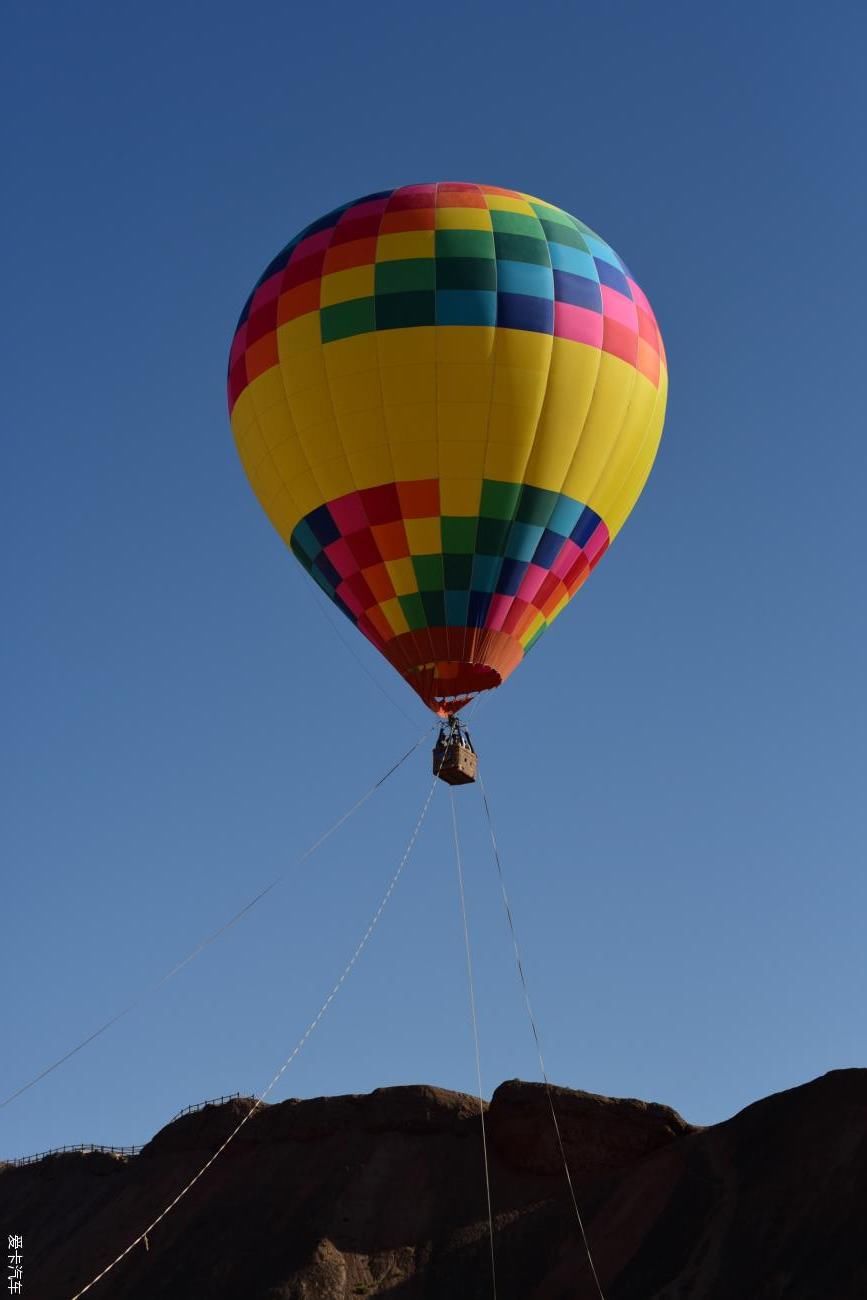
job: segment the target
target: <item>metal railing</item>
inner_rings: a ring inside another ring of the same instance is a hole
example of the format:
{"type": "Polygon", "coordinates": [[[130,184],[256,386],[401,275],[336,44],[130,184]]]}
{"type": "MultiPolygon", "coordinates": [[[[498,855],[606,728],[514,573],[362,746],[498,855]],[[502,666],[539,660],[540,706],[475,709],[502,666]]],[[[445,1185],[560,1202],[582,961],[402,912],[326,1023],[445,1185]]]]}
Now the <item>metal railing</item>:
{"type": "Polygon", "coordinates": [[[173,1123],[178,1119],[189,1114],[199,1111],[209,1106],[222,1104],[226,1102],[238,1099],[243,1095],[236,1091],[235,1093],[226,1095],[189,1105],[175,1114],[169,1122],[173,1123]]]}
{"type": "Polygon", "coordinates": [[[142,1150],[142,1146],[114,1146],[94,1144],[71,1144],[51,1149],[28,1156],[16,1158],[3,1162],[8,1165],[18,1167],[30,1165],[52,1156],[68,1153],[103,1153],[123,1157],[135,1156],[142,1150]]]}
{"type": "MultiPolygon", "coordinates": [[[[21,1167],[33,1164],[52,1156],[69,1153],[103,1153],[125,1158],[137,1156],[144,1146],[114,1146],[94,1144],[72,1144],[54,1148],[28,1156],[20,1157],[0,1162],[6,1166],[21,1167]]],[[[178,1119],[192,1113],[200,1111],[209,1106],[218,1105],[241,1098],[242,1093],[236,1092],[189,1105],[173,1116],[169,1123],[173,1123],[178,1119]]],[[[251,1099],[254,1094],[248,1094],[251,1099]]]]}

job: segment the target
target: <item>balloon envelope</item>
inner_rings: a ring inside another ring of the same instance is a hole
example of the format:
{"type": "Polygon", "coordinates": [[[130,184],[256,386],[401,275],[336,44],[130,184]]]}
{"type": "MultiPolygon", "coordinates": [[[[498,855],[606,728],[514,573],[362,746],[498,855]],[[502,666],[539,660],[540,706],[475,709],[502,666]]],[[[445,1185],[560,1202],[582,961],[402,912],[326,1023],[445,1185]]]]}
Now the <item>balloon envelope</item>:
{"type": "Polygon", "coordinates": [[[448,714],[510,674],[595,568],[637,500],[654,460],[665,414],[667,373],[661,336],[647,299],[618,255],[582,222],[550,204],[513,190],[464,182],[407,186],[366,196],[329,213],[297,234],[263,272],[241,314],[231,349],[228,386],[231,420],[240,456],[258,498],[278,532],[316,582],[432,708],[448,714]]]}

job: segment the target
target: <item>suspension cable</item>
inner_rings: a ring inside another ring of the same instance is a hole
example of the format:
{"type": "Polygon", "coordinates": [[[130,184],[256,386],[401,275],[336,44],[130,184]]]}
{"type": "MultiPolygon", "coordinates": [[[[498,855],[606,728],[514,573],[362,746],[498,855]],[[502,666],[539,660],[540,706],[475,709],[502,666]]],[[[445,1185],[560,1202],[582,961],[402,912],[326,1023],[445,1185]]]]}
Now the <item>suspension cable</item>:
{"type": "Polygon", "coordinates": [[[458,830],[454,790],[450,786],[450,802],[463,929],[465,944],[469,997],[474,1042],[485,1183],[487,1204],[493,1300],[497,1300],[496,1270],[491,1189],[486,1133],[479,1039],[471,951],[460,845],[458,830]]]}
{"type": "Polygon", "coordinates": [[[480,772],[477,778],[487,820],[504,908],[511,936],[515,961],[523,992],[524,1001],[537,1051],[540,1069],[544,1083],[553,1126],[563,1166],[572,1205],[591,1274],[600,1300],[605,1300],[580,1211],[554,1102],[553,1091],[545,1066],[537,1023],[530,1003],[529,992],[510,903],[487,795],[480,772]]]}
{"type": "Polygon", "coordinates": [[[312,1035],[352,970],[376,927],[406,865],[414,847],[438,783],[435,776],[402,857],[368,926],[341,974],[289,1055],[229,1135],[180,1191],[132,1242],[82,1288],[72,1296],[70,1300],[78,1300],[102,1279],[139,1244],[144,1242],[148,1249],[148,1236],[153,1230],[189,1192],[215,1162],[260,1107],[312,1035]]]}
{"type": "Polygon", "coordinates": [[[139,1006],[144,999],[154,994],[213,943],[227,932],[275,888],[312,856],[339,828],[343,826],[419,747],[431,733],[434,728],[429,728],[402,757],[387,770],[379,779],[292,864],[281,872],[221,926],[203,939],[184,957],[152,984],[144,988],[126,1005],[78,1043],[10,1094],[0,1101],[0,1110],[8,1105],[74,1056],[139,1006]]]}

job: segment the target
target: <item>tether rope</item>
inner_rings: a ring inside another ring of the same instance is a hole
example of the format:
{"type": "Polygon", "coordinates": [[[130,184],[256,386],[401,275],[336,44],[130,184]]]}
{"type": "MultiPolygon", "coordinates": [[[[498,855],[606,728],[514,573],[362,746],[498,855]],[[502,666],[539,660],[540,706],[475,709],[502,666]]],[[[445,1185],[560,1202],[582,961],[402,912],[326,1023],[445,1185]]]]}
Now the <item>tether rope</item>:
{"type": "Polygon", "coordinates": [[[487,1203],[493,1300],[497,1300],[496,1270],[491,1189],[485,1120],[479,1037],[477,1020],[472,961],[461,854],[454,793],[454,789],[450,787],[450,800],[459,890],[465,946],[470,1007],[474,1042],[485,1183],[487,1203]]]}
{"type": "Polygon", "coordinates": [[[220,927],[198,943],[192,950],[154,983],[140,992],[124,1007],[76,1045],[13,1092],[0,1102],[0,1110],[8,1105],[74,1056],[139,1006],[143,1000],[156,992],[238,922],[293,871],[301,866],[388,780],[419,747],[432,732],[430,727],[401,758],[395,763],[327,830],[292,864],[281,872],[220,927]]]}
{"type": "Polygon", "coordinates": [[[562,1161],[571,1201],[590,1270],[600,1300],[605,1299],[580,1211],[554,1102],[552,1088],[544,1062],[539,1032],[530,1001],[528,987],[516,932],[511,906],[506,888],[502,865],[486,790],[480,772],[477,779],[483,802],[496,864],[502,898],[511,936],[516,965],[523,991],[524,1000],[537,1052],[539,1063],[548,1101],[554,1130],[562,1161]]]}
{"type": "Polygon", "coordinates": [[[149,1250],[148,1236],[195,1185],[213,1164],[257,1111],[302,1049],[318,1025],[355,965],[373,932],[395,888],[413,849],[428,811],[437,783],[435,776],[402,857],[366,930],[341,974],[317,1012],[292,1050],[266,1087],[256,1098],[252,1105],[228,1136],[198,1171],[141,1233],[84,1287],[72,1296],[70,1300],[77,1300],[89,1291],[139,1244],[144,1242],[149,1250]]]}

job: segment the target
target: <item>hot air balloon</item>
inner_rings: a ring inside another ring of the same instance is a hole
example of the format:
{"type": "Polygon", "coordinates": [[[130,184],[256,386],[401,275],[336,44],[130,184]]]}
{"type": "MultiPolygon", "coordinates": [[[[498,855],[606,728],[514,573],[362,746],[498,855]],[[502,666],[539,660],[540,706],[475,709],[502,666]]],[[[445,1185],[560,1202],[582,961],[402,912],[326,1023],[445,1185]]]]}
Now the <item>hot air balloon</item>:
{"type": "Polygon", "coordinates": [[[301,230],[264,270],[242,311],[231,349],[228,384],[231,421],[240,457],[257,497],[279,534],[318,585],[436,713],[451,719],[470,699],[503,683],[587,579],[626,520],[649,474],[662,432],[668,376],[662,340],[648,300],[616,252],[581,221],[547,202],[510,189],[450,181],[377,192],[339,207],[301,230]]]}

